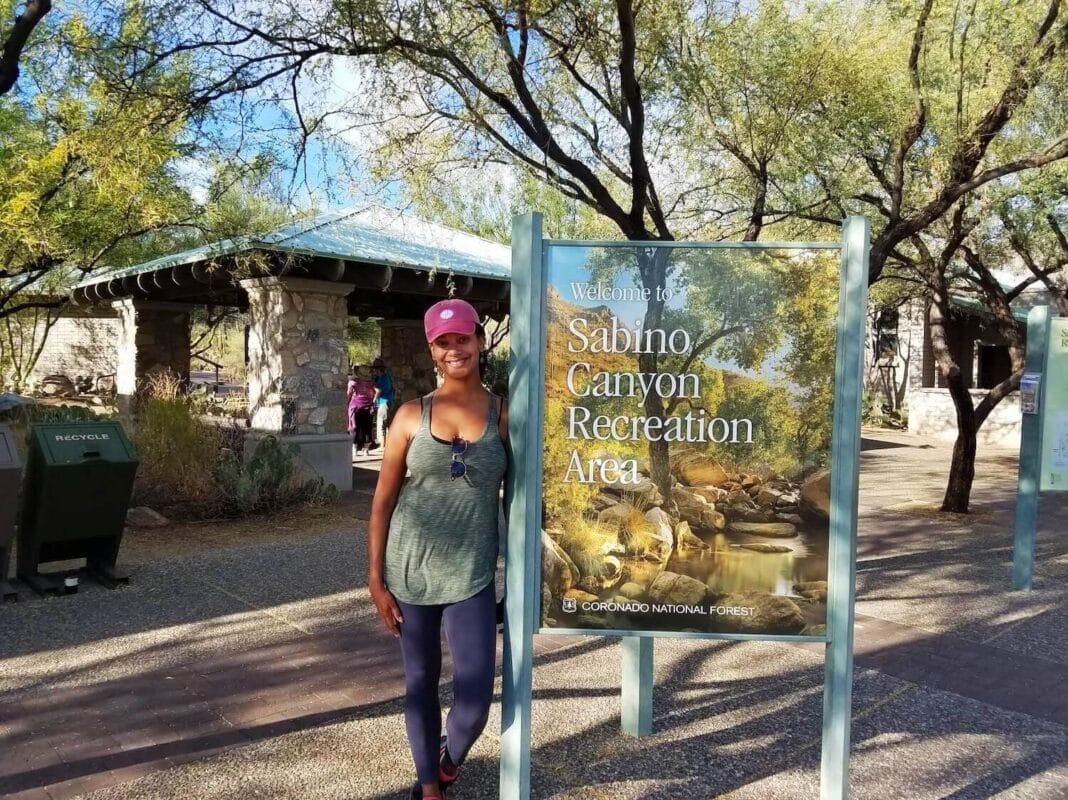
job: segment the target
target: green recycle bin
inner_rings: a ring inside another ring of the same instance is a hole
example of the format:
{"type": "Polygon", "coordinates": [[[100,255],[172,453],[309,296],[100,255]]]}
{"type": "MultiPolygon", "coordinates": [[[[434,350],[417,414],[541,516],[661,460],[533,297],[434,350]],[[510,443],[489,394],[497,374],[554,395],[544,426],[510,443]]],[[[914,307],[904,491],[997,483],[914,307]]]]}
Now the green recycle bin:
{"type": "Polygon", "coordinates": [[[17,502],[22,476],[22,465],[16,445],[16,435],[9,426],[0,425],[0,601],[14,600],[18,597],[14,589],[7,581],[9,571],[11,548],[14,538],[17,502]]]}
{"type": "Polygon", "coordinates": [[[40,563],[85,557],[89,573],[111,588],[128,579],[116,565],[137,466],[134,449],[118,422],[87,423],[34,425],[32,429],[23,490],[22,521],[19,532],[17,576],[39,592],[54,591],[59,585],[39,573],[40,563]]]}

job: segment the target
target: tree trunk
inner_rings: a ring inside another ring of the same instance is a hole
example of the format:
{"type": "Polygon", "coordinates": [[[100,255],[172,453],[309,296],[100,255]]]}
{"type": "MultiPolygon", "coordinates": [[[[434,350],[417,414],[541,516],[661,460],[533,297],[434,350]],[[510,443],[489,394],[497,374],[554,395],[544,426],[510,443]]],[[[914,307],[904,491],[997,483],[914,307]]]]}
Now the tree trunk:
{"type": "Polygon", "coordinates": [[[972,398],[959,367],[949,346],[948,327],[952,324],[946,294],[937,293],[928,310],[928,317],[932,350],[955,407],[958,434],[955,442],[950,472],[941,510],[959,513],[967,513],[975,471],[974,466],[977,442],[978,420],[972,398]]]}
{"type": "Polygon", "coordinates": [[[977,448],[977,426],[972,401],[967,389],[963,389],[963,401],[951,387],[950,393],[955,405],[958,431],[953,450],[949,476],[941,508],[944,512],[967,513],[969,509],[970,496],[975,474],[975,460],[977,448]]]}
{"type": "MultiPolygon", "coordinates": [[[[662,249],[640,251],[637,255],[643,285],[651,291],[642,328],[648,329],[661,327],[664,308],[662,293],[666,283],[667,266],[671,250],[662,249]]],[[[661,439],[649,441],[650,476],[664,500],[665,508],[671,508],[670,475],[670,458],[669,443],[661,439]]],[[[656,392],[649,392],[645,399],[643,409],[648,417],[664,418],[665,414],[665,401],[656,392]]],[[[640,372],[651,374],[659,371],[659,353],[640,353],[637,358],[640,372]]]]}
{"type": "Polygon", "coordinates": [[[769,177],[766,163],[761,161],[754,177],[755,181],[755,194],[750,217],[743,241],[757,241],[762,230],[765,213],[768,182],[769,177]]]}

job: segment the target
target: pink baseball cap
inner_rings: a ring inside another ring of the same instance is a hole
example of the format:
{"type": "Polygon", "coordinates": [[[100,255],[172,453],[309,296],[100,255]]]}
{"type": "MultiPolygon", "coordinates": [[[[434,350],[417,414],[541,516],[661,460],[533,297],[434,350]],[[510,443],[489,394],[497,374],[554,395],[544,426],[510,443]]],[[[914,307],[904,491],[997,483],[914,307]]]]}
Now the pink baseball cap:
{"type": "Polygon", "coordinates": [[[472,335],[480,321],[479,313],[468,303],[459,299],[446,299],[434,304],[424,314],[424,327],[427,341],[432,342],[439,337],[449,333],[472,335]]]}

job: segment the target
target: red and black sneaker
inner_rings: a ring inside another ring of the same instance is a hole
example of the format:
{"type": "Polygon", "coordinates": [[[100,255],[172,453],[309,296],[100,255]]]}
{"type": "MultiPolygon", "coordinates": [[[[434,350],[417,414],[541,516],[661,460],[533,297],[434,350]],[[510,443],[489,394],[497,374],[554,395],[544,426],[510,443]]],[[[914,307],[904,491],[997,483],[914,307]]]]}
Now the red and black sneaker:
{"type": "Polygon", "coordinates": [[[458,778],[458,767],[453,763],[448,751],[447,744],[447,736],[442,736],[440,741],[439,760],[439,783],[443,789],[447,788],[453,784],[458,778]]]}
{"type": "Polygon", "coordinates": [[[423,795],[421,784],[417,780],[410,789],[409,800],[446,800],[446,795],[444,787],[441,787],[439,795],[423,795]]]}

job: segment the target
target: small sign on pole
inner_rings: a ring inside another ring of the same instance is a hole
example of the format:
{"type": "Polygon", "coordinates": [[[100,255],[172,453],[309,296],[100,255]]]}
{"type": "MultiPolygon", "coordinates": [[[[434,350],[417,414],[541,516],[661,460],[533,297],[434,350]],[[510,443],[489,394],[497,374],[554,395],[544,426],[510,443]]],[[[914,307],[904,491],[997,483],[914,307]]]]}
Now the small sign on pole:
{"type": "Polygon", "coordinates": [[[1038,397],[1039,393],[1041,377],[1041,373],[1026,373],[1021,377],[1020,388],[1020,393],[1021,413],[1033,415],[1038,413],[1039,405],[1038,397]]]}

